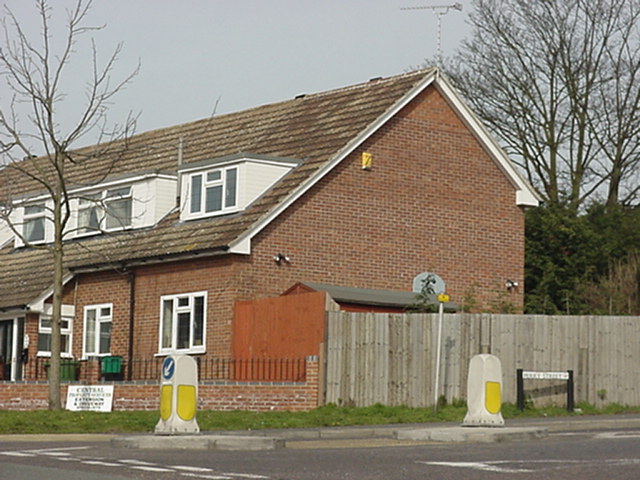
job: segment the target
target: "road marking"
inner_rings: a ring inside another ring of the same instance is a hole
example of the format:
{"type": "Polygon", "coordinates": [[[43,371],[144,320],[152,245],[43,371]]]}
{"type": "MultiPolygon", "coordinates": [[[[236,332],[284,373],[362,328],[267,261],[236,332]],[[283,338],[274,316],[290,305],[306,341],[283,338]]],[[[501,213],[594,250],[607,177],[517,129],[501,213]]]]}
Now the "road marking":
{"type": "Polygon", "coordinates": [[[82,446],[78,447],[63,447],[55,448],[39,449],[35,449],[25,450],[25,451],[33,453],[41,453],[46,454],[46,452],[67,452],[72,451],[85,450],[89,448],[88,446],[82,446]]]}
{"type": "Polygon", "coordinates": [[[87,465],[107,466],[112,467],[125,467],[125,465],[118,463],[110,462],[99,460],[82,460],[81,463],[87,465]]]}
{"type": "Polygon", "coordinates": [[[184,466],[171,466],[168,468],[172,468],[181,471],[209,473],[215,471],[209,468],[200,467],[184,466]]]}
{"type": "Polygon", "coordinates": [[[120,459],[119,461],[122,463],[136,465],[141,465],[152,466],[156,464],[152,463],[135,459],[120,459]]]}
{"type": "Polygon", "coordinates": [[[74,461],[79,462],[85,465],[108,467],[128,468],[134,470],[162,473],[176,473],[185,477],[198,478],[204,480],[235,480],[239,478],[245,479],[264,480],[268,480],[270,477],[262,475],[238,473],[217,473],[211,468],[180,465],[170,466],[166,466],[135,459],[121,459],[109,461],[105,459],[92,457],[83,456],[73,457],[70,451],[86,450],[91,447],[70,447],[66,448],[56,448],[15,451],[1,451],[0,455],[20,457],[34,457],[39,455],[61,461],[67,462],[74,461]]]}
{"type": "Polygon", "coordinates": [[[597,433],[593,438],[604,439],[617,439],[636,438],[640,438],[640,431],[615,431],[613,432],[605,432],[597,433]]]}
{"type": "MultiPolygon", "coordinates": [[[[603,460],[594,461],[576,460],[568,460],[510,460],[496,461],[474,462],[436,462],[418,461],[417,463],[428,465],[441,466],[446,466],[456,468],[466,468],[481,471],[485,471],[497,473],[529,473],[539,471],[554,469],[570,468],[577,465],[582,468],[588,468],[592,465],[596,464],[601,465],[603,460]],[[524,468],[508,467],[502,465],[522,465],[524,468]]],[[[617,466],[640,465],[640,459],[612,459],[604,461],[611,466],[617,466]]]]}
{"type": "Polygon", "coordinates": [[[34,457],[37,455],[33,453],[24,452],[20,451],[6,451],[4,452],[0,452],[1,455],[11,456],[20,457],[34,457]]]}
{"type": "Polygon", "coordinates": [[[233,477],[228,476],[214,475],[207,475],[183,472],[181,475],[187,477],[210,480],[233,480],[233,477]]]}
{"type": "Polygon", "coordinates": [[[428,464],[426,465],[444,466],[475,469],[474,470],[504,473],[525,473],[532,472],[535,470],[509,468],[498,466],[502,463],[517,463],[515,462],[429,462],[419,461],[418,463],[428,464]]]}
{"type": "Polygon", "coordinates": [[[25,457],[32,457],[38,455],[44,455],[56,457],[67,457],[71,454],[65,452],[80,450],[90,448],[88,447],[68,447],[64,448],[33,449],[18,451],[10,451],[0,452],[3,455],[25,457]]]}
{"type": "Polygon", "coordinates": [[[227,475],[235,477],[245,478],[256,479],[268,479],[271,477],[260,475],[252,474],[232,473],[226,473],[226,472],[222,475],[227,475]]]}
{"type": "Polygon", "coordinates": [[[175,473],[175,470],[169,468],[159,467],[145,466],[139,465],[141,466],[131,465],[129,468],[138,470],[154,472],[171,472],[175,473]]]}

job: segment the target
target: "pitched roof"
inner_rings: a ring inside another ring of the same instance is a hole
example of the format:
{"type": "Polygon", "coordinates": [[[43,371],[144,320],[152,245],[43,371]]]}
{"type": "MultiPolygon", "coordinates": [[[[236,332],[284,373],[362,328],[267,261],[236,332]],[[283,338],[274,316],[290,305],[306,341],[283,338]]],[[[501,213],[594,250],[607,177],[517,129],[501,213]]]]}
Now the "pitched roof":
{"type": "MultiPolygon", "coordinates": [[[[106,177],[111,178],[144,171],[176,171],[178,164],[178,147],[182,144],[182,164],[201,162],[244,152],[275,157],[301,159],[301,163],[242,213],[180,223],[178,211],[171,212],[158,226],[68,242],[65,251],[66,267],[71,270],[89,269],[197,255],[233,252],[248,253],[251,238],[429,84],[442,81],[437,69],[426,69],[325,92],[301,96],[294,99],[135,135],[125,142],[117,142],[107,145],[109,151],[97,156],[96,147],[89,147],[73,152],[75,158],[80,159],[77,165],[70,165],[67,171],[67,183],[74,186],[91,185],[106,177]]],[[[0,309],[27,304],[45,291],[51,283],[51,260],[47,251],[24,249],[15,251],[6,246],[0,255],[0,309]]],[[[39,186],[22,176],[6,180],[13,173],[5,168],[0,181],[11,182],[14,190],[26,194],[38,192],[39,186]]],[[[43,159],[31,159],[24,162],[38,162],[43,159]]]]}
{"type": "MultiPolygon", "coordinates": [[[[373,306],[379,306],[401,308],[407,308],[417,303],[417,292],[370,289],[339,286],[313,282],[300,282],[283,293],[284,296],[299,286],[303,286],[313,291],[324,291],[335,301],[339,303],[373,306]]],[[[451,303],[447,303],[445,307],[445,311],[458,311],[458,305],[451,303]]],[[[437,295],[429,295],[429,304],[435,306],[439,305],[437,295]]]]}

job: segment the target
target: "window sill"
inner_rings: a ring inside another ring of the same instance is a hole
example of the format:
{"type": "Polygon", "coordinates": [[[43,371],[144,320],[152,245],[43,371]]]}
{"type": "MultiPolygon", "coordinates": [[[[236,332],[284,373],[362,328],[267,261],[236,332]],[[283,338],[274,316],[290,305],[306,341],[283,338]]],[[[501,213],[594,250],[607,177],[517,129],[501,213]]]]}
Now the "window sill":
{"type": "Polygon", "coordinates": [[[154,354],[155,357],[163,357],[171,355],[201,355],[206,353],[206,350],[202,348],[197,349],[179,350],[167,350],[159,352],[154,354]]]}

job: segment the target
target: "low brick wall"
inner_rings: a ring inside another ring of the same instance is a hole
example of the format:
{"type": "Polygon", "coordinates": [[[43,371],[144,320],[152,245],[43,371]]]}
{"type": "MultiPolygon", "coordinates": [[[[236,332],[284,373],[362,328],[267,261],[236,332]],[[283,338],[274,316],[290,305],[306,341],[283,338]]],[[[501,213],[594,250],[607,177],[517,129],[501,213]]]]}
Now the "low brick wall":
{"type": "MultiPolygon", "coordinates": [[[[265,381],[253,382],[227,381],[205,382],[199,384],[199,408],[203,410],[304,411],[316,408],[319,403],[319,362],[317,357],[307,357],[306,382],[269,382],[265,381]]],[[[0,382],[0,410],[35,410],[48,408],[48,386],[47,382],[0,382]]],[[[159,410],[159,382],[100,382],[99,384],[114,385],[113,411],[137,410],[159,410]]],[[[64,403],[66,399],[68,382],[61,385],[61,395],[64,403]]],[[[74,382],[71,384],[85,384],[85,382],[74,382]]]]}

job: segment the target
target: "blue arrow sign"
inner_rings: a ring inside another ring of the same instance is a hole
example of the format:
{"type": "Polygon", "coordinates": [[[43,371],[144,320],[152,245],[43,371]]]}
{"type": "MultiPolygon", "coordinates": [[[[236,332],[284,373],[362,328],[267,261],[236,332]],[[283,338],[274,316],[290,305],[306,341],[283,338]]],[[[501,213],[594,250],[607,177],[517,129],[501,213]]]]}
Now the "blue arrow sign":
{"type": "Polygon", "coordinates": [[[162,375],[165,380],[168,380],[172,378],[174,374],[175,368],[175,361],[173,357],[167,357],[164,361],[162,367],[162,375]]]}

